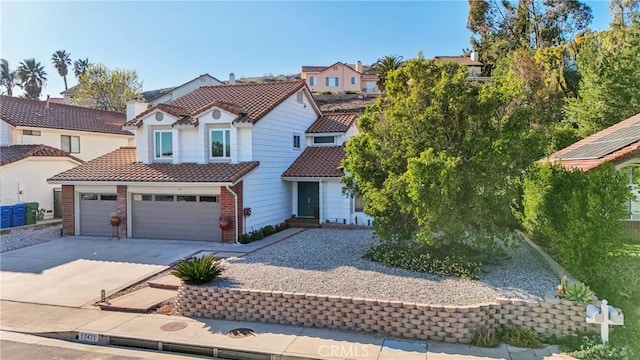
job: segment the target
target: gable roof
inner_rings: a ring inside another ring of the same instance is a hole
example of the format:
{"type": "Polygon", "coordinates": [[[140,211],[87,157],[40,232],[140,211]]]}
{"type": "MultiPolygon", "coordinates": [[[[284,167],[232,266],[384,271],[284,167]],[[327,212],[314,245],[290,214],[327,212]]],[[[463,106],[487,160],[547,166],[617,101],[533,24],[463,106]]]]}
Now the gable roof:
{"type": "Polygon", "coordinates": [[[69,130],[133,136],[133,134],[121,129],[126,119],[126,115],[121,113],[49,102],[48,108],[45,101],[25,99],[0,95],[0,118],[14,127],[19,126],[69,130]]]}
{"type": "Polygon", "coordinates": [[[306,131],[308,133],[323,133],[342,132],[346,132],[356,120],[359,114],[349,113],[333,113],[331,114],[325,114],[321,117],[316,120],[306,131]]]}
{"type": "Polygon", "coordinates": [[[483,63],[479,62],[480,61],[473,60],[469,57],[463,56],[436,56],[435,55],[434,60],[439,61],[451,61],[461,65],[472,66],[483,66],[483,63]]]}
{"type": "Polygon", "coordinates": [[[328,66],[302,66],[302,72],[318,72],[318,73],[338,65],[343,66],[357,73],[362,74],[362,73],[356,70],[355,70],[354,66],[349,65],[339,61],[337,62],[332,64],[328,66]]]}
{"type": "Polygon", "coordinates": [[[235,164],[221,163],[196,164],[192,163],[172,164],[164,163],[144,164],[137,162],[135,147],[123,147],[97,158],[77,167],[56,175],[48,180],[54,182],[138,182],[142,183],[149,182],[204,183],[235,183],[255,168],[259,166],[259,162],[244,162],[235,164]]]}
{"type": "MultiPolygon", "coordinates": [[[[202,87],[166,104],[164,108],[159,104],[151,107],[132,120],[127,122],[125,126],[140,126],[142,117],[157,109],[163,110],[170,109],[181,117],[194,116],[212,107],[217,106],[240,116],[236,121],[255,123],[288,98],[299,90],[306,88],[305,81],[299,80],[295,81],[283,81],[267,83],[226,84],[202,87]]],[[[319,111],[314,107],[319,116],[319,111]]]]}
{"type": "Polygon", "coordinates": [[[632,155],[640,154],[640,113],[596,133],[550,155],[549,157],[539,161],[559,162],[567,169],[576,168],[585,171],[593,169],[605,162],[615,162],[620,161],[632,155]],[[620,134],[629,140],[616,143],[615,139],[621,137],[616,134],[620,134]]]}
{"type": "Polygon", "coordinates": [[[172,91],[180,88],[198,80],[204,77],[208,77],[213,80],[217,81],[218,83],[222,84],[223,82],[207,73],[205,73],[180,85],[173,87],[159,89],[147,91],[142,93],[142,94],[146,101],[151,102],[163,96],[172,91]]]}
{"type": "Polygon", "coordinates": [[[65,151],[45,145],[9,145],[9,146],[0,146],[0,166],[4,166],[30,157],[66,157],[81,164],[85,162],[84,161],[71,155],[65,151]]]}
{"type": "Polygon", "coordinates": [[[303,152],[282,175],[282,177],[342,177],[344,174],[341,167],[341,163],[345,156],[345,151],[343,146],[326,146],[321,147],[307,147],[303,152]]]}

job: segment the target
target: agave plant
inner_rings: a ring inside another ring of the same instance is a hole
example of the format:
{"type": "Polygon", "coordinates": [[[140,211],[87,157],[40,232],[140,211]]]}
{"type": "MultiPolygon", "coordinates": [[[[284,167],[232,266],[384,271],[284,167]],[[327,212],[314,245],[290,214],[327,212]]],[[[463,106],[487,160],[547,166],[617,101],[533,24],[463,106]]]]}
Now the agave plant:
{"type": "Polygon", "coordinates": [[[595,294],[588,286],[583,283],[575,283],[564,287],[564,298],[568,300],[583,304],[591,301],[591,297],[595,294]]]}
{"type": "Polygon", "coordinates": [[[199,257],[195,257],[185,260],[174,266],[171,274],[179,278],[187,284],[195,285],[204,284],[218,277],[225,269],[221,264],[220,260],[212,255],[206,255],[199,257]]]}

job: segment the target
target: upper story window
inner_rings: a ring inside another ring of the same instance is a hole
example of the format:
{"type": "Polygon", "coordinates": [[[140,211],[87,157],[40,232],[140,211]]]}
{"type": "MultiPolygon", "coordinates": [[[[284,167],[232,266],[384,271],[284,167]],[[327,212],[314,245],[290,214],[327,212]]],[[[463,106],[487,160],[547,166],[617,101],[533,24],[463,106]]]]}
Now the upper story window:
{"type": "Polygon", "coordinates": [[[363,212],[364,210],[365,202],[361,195],[357,194],[354,197],[354,212],[363,212]]]}
{"type": "Polygon", "coordinates": [[[172,136],[173,134],[171,130],[155,130],[154,133],[154,155],[155,159],[171,159],[173,156],[173,142],[172,136]]]}
{"type": "Polygon", "coordinates": [[[37,136],[41,136],[41,131],[37,130],[23,130],[22,133],[24,135],[37,136]]]}
{"type": "Polygon", "coordinates": [[[309,76],[309,82],[310,86],[314,86],[317,85],[317,78],[315,76],[311,76],[310,78],[309,76]]]}
{"type": "Polygon", "coordinates": [[[231,158],[231,151],[230,130],[226,129],[219,130],[210,130],[211,158],[231,158]]]}
{"type": "Polygon", "coordinates": [[[358,84],[358,78],[356,77],[351,77],[351,84],[354,85],[358,84]]]}
{"type": "Polygon", "coordinates": [[[314,144],[334,144],[335,142],[335,137],[333,136],[315,136],[313,139],[314,144]]]}
{"type": "Polygon", "coordinates": [[[300,134],[293,134],[293,148],[295,149],[299,149],[301,148],[300,141],[301,137],[300,134]]]}
{"type": "Polygon", "coordinates": [[[80,141],[79,136],[78,136],[61,135],[61,149],[64,151],[71,153],[80,153],[80,141]]]}
{"type": "Polygon", "coordinates": [[[325,85],[329,87],[335,87],[339,86],[339,81],[338,77],[326,77],[326,83],[325,85]]]}

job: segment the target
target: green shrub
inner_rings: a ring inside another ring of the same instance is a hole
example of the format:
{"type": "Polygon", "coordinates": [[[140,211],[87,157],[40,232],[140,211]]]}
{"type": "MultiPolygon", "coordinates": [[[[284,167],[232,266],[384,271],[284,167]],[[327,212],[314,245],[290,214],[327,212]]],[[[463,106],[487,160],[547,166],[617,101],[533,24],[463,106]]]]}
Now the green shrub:
{"type": "Polygon", "coordinates": [[[583,304],[590,302],[592,297],[594,293],[589,287],[583,283],[573,283],[575,284],[568,285],[564,287],[564,297],[565,299],[583,304]]]}
{"type": "Polygon", "coordinates": [[[516,327],[512,328],[509,328],[502,331],[501,336],[502,340],[509,345],[526,348],[540,348],[544,346],[539,337],[533,330],[527,328],[516,327]]]}
{"type": "Polygon", "coordinates": [[[206,283],[216,278],[225,270],[218,259],[212,255],[205,255],[201,257],[195,257],[183,261],[174,266],[171,274],[177,277],[188,284],[197,285],[206,283]]]}
{"type": "Polygon", "coordinates": [[[273,226],[269,225],[268,225],[263,228],[262,227],[262,231],[264,235],[264,236],[268,236],[274,234],[276,231],[273,226]]]}
{"type": "Polygon", "coordinates": [[[613,345],[612,343],[602,344],[599,335],[594,333],[581,333],[576,335],[563,338],[559,340],[560,349],[565,352],[578,359],[585,360],[631,360],[633,357],[629,350],[623,346],[613,345]]]}
{"type": "Polygon", "coordinates": [[[585,278],[594,272],[594,264],[602,260],[614,248],[620,245],[624,240],[625,227],[621,220],[628,216],[627,203],[630,196],[626,177],[611,164],[606,163],[593,170],[586,173],[579,170],[567,170],[559,165],[544,164],[536,166],[525,178],[523,190],[524,211],[519,215],[526,230],[572,273],[579,278],[585,278]]]}
{"type": "Polygon", "coordinates": [[[262,240],[265,236],[262,230],[263,229],[258,229],[251,232],[250,234],[252,241],[262,240]]]}
{"type": "Polygon", "coordinates": [[[242,234],[239,241],[242,244],[247,244],[252,242],[253,240],[250,234],[242,234]]]}
{"type": "Polygon", "coordinates": [[[481,269],[481,263],[470,261],[452,250],[448,250],[445,246],[439,248],[416,242],[408,242],[396,243],[386,242],[368,249],[363,256],[364,259],[379,262],[386,265],[405,269],[418,272],[430,273],[441,276],[456,276],[465,279],[477,279],[481,269]]]}
{"type": "Polygon", "coordinates": [[[495,329],[487,327],[482,327],[474,333],[471,342],[472,345],[480,347],[486,347],[490,348],[493,347],[497,347],[500,343],[499,334],[495,329]]]}

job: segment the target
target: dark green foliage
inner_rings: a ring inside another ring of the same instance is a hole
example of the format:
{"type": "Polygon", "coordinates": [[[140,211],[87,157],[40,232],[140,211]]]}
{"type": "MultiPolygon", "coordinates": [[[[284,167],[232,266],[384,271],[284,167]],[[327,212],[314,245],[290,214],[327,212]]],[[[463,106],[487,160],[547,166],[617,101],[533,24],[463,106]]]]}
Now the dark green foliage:
{"type": "Polygon", "coordinates": [[[611,343],[602,344],[599,334],[591,333],[580,333],[573,336],[562,338],[556,341],[560,346],[561,350],[568,353],[575,358],[583,360],[630,360],[634,358],[628,348],[611,343]]]}
{"type": "Polygon", "coordinates": [[[262,229],[258,229],[251,232],[250,234],[252,241],[262,240],[265,236],[262,229]]]}
{"type": "Polygon", "coordinates": [[[624,224],[621,220],[628,217],[626,204],[631,195],[625,177],[612,165],[607,163],[590,172],[585,173],[579,170],[567,170],[559,165],[546,164],[537,166],[527,174],[524,184],[524,214],[522,214],[523,225],[534,238],[548,248],[552,254],[576,276],[583,278],[592,273],[594,265],[606,257],[609,251],[624,240],[624,224]]]}
{"type": "Polygon", "coordinates": [[[492,348],[497,347],[500,343],[500,338],[498,333],[495,329],[488,327],[482,327],[474,333],[473,338],[472,336],[471,344],[475,346],[482,347],[492,348]]]}
{"type": "Polygon", "coordinates": [[[477,279],[481,269],[481,263],[482,257],[478,255],[477,251],[469,248],[464,249],[462,245],[458,245],[453,248],[448,246],[436,247],[418,242],[385,242],[366,251],[362,258],[367,260],[379,262],[386,265],[405,269],[418,272],[430,273],[441,276],[456,276],[465,279],[477,279]],[[476,260],[471,257],[476,255],[476,260]]]}
{"type": "Polygon", "coordinates": [[[200,257],[195,257],[185,260],[174,266],[171,274],[177,277],[188,284],[197,285],[204,284],[218,277],[224,270],[219,260],[214,255],[205,255],[200,257]]]}
{"type": "Polygon", "coordinates": [[[501,336],[502,340],[509,345],[526,348],[540,348],[544,347],[544,345],[535,331],[527,328],[513,327],[514,328],[509,328],[502,331],[501,336]]]}
{"type": "Polygon", "coordinates": [[[276,231],[273,226],[269,225],[268,225],[263,228],[262,227],[262,231],[265,237],[271,235],[275,233],[276,231]]]}

